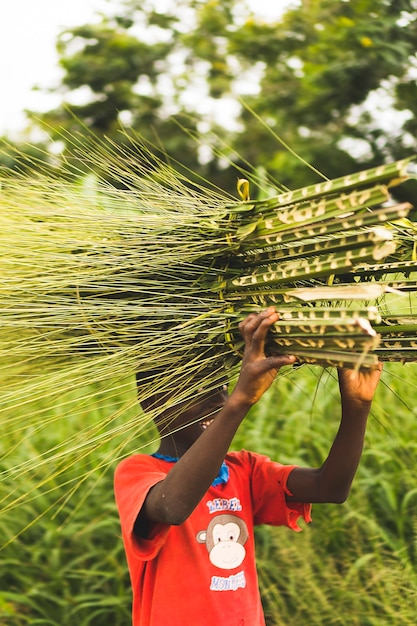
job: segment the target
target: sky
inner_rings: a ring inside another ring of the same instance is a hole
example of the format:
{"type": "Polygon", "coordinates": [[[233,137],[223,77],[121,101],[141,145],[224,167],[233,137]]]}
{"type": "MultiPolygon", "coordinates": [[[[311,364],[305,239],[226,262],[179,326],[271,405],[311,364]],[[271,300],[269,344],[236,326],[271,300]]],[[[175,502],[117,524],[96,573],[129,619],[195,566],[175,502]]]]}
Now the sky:
{"type": "MultiPolygon", "coordinates": [[[[67,28],[95,21],[98,12],[108,13],[113,0],[0,0],[0,134],[16,135],[25,125],[24,109],[39,111],[47,110],[58,106],[60,99],[59,94],[54,93],[54,86],[59,85],[61,76],[55,47],[58,35],[67,28]],[[44,93],[47,88],[51,90],[49,94],[44,93]]],[[[282,0],[249,0],[258,13],[264,17],[275,16],[289,2],[282,0]]]]}
{"type": "Polygon", "coordinates": [[[48,89],[59,83],[60,72],[55,47],[58,35],[65,28],[92,21],[97,11],[109,5],[105,0],[0,0],[0,78],[1,82],[0,93],[0,134],[14,132],[24,126],[24,109],[43,110],[56,106],[59,102],[58,96],[51,94],[47,96],[39,90],[34,91],[33,87],[37,86],[48,89]]]}

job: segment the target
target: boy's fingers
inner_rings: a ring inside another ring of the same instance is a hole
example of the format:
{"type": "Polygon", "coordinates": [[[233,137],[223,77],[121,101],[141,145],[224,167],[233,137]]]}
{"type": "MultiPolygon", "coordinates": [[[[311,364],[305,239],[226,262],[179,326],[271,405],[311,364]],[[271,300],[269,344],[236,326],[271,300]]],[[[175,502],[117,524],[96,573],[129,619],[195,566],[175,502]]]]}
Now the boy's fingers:
{"type": "Polygon", "coordinates": [[[239,325],[239,330],[243,335],[248,337],[255,334],[259,330],[266,336],[267,332],[272,324],[280,318],[273,307],[270,307],[258,314],[249,314],[239,325]]]}
{"type": "Polygon", "coordinates": [[[274,322],[278,320],[278,316],[275,312],[267,317],[259,321],[257,327],[253,330],[252,334],[248,337],[254,350],[260,352],[264,352],[266,338],[269,331],[274,322]]]}
{"type": "Polygon", "coordinates": [[[282,367],[289,365],[293,365],[297,360],[295,356],[291,355],[278,355],[280,356],[267,357],[261,361],[257,361],[257,375],[263,375],[269,372],[273,372],[275,370],[274,376],[282,367]]]}
{"type": "Polygon", "coordinates": [[[295,363],[297,360],[296,356],[290,355],[281,355],[279,356],[269,357],[265,360],[269,362],[271,368],[275,368],[278,369],[286,365],[290,365],[295,363]]]}

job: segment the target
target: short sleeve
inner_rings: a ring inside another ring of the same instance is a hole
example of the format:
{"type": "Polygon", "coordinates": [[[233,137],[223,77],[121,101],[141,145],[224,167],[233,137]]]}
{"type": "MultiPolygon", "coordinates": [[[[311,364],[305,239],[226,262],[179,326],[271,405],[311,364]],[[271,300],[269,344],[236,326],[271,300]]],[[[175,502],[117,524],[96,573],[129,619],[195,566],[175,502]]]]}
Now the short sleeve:
{"type": "Polygon", "coordinates": [[[123,538],[127,552],[132,552],[143,560],[150,560],[156,556],[164,542],[165,537],[169,530],[169,526],[162,524],[154,524],[149,538],[139,538],[133,534],[134,525],[149,491],[152,487],[165,478],[166,473],[148,465],[142,455],[135,455],[121,462],[116,469],[114,480],[115,496],[119,514],[123,538]]]}
{"type": "Polygon", "coordinates": [[[311,503],[288,502],[285,495],[292,495],[287,486],[288,477],[296,465],[284,465],[272,461],[266,456],[254,453],[247,453],[251,468],[251,485],[255,524],[284,525],[297,532],[301,531],[297,521],[301,518],[307,523],[311,522],[311,503]]]}

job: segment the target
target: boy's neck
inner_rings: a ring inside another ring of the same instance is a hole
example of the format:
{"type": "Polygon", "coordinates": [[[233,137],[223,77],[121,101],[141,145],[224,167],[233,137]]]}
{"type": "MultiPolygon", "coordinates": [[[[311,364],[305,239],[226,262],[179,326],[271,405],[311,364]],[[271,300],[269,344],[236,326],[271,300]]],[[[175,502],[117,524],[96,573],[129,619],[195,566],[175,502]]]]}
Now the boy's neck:
{"type": "Polygon", "coordinates": [[[162,438],[157,453],[166,456],[174,457],[175,458],[179,458],[188,450],[190,446],[185,445],[181,442],[176,441],[172,435],[169,435],[162,438]]]}

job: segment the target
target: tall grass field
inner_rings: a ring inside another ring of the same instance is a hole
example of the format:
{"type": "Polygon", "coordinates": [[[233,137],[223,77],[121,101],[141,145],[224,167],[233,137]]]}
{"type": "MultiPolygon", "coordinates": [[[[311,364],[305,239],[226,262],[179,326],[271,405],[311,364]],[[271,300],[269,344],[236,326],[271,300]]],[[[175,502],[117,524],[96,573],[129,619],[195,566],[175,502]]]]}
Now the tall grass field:
{"type": "MultiPolygon", "coordinates": [[[[120,456],[136,451],[153,451],[157,448],[156,433],[150,425],[146,431],[124,433],[123,425],[141,417],[134,382],[130,378],[120,382],[118,395],[105,383],[70,392],[53,407],[42,409],[43,423],[14,435],[11,430],[0,442],[1,472],[13,469],[13,480],[0,481],[2,508],[0,516],[0,624],[7,626],[124,626],[130,623],[131,592],[112,489],[112,474],[120,456]],[[88,426],[89,436],[94,430],[98,447],[83,456],[83,433],[88,426]],[[44,465],[39,461],[26,473],[24,467],[45,450],[55,450],[44,465]],[[71,438],[73,450],[62,463],[60,445],[71,438]]],[[[260,584],[268,626],[333,626],[416,626],[417,589],[417,470],[416,466],[417,430],[417,368],[412,364],[389,364],[385,366],[370,418],[364,455],[348,501],[342,505],[314,505],[312,523],[299,534],[283,528],[257,528],[257,555],[260,584]]],[[[306,365],[284,373],[243,423],[232,446],[262,452],[281,462],[316,465],[323,461],[340,419],[336,370],[306,365]]],[[[37,409],[28,405],[16,409],[19,425],[23,414],[37,409]]]]}

